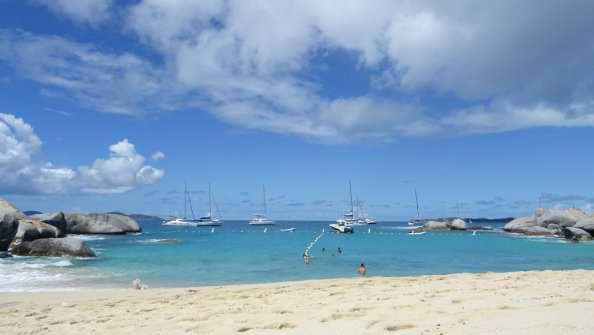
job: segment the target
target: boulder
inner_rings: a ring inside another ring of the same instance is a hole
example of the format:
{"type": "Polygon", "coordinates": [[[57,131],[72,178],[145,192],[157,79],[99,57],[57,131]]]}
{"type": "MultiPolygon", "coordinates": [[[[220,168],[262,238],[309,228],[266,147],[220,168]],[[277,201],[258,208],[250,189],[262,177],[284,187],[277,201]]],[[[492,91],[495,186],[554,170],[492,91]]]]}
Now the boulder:
{"type": "Polygon", "coordinates": [[[60,211],[57,212],[40,214],[30,215],[29,217],[31,220],[38,221],[48,224],[55,227],[59,229],[60,233],[59,237],[65,237],[67,229],[67,225],[64,213],[60,211]]]}
{"type": "Polygon", "coordinates": [[[589,234],[594,236],[594,218],[590,217],[586,217],[579,219],[577,223],[572,227],[577,228],[587,231],[589,234]]]}
{"type": "Polygon", "coordinates": [[[54,238],[58,237],[62,234],[60,230],[53,226],[39,221],[27,220],[19,220],[19,224],[17,233],[14,239],[20,241],[31,241],[43,238],[54,238]]]}
{"type": "Polygon", "coordinates": [[[82,241],[77,239],[69,238],[44,238],[29,242],[23,242],[17,245],[12,248],[12,254],[24,256],[49,256],[60,257],[64,256],[79,257],[96,257],[96,253],[82,241]]]}
{"type": "Polygon", "coordinates": [[[0,217],[2,217],[2,215],[11,213],[15,215],[17,219],[26,219],[27,217],[24,213],[19,210],[13,205],[7,201],[1,198],[0,199],[0,217]]]}
{"type": "Polygon", "coordinates": [[[534,226],[530,227],[527,227],[522,230],[517,232],[527,235],[548,236],[553,236],[555,232],[549,230],[549,229],[539,226],[534,226]]]}
{"type": "Polygon", "coordinates": [[[466,223],[464,220],[457,218],[453,220],[448,224],[448,225],[450,229],[455,230],[465,230],[467,227],[466,223]]]}
{"type": "Polygon", "coordinates": [[[16,213],[10,213],[0,214],[0,252],[6,252],[8,249],[18,231],[19,223],[16,213]]]}
{"type": "Polygon", "coordinates": [[[550,224],[557,224],[562,227],[572,226],[581,218],[585,217],[585,214],[579,210],[573,208],[564,210],[543,208],[538,208],[536,214],[536,221],[539,226],[546,227],[550,224]]]}
{"type": "Polygon", "coordinates": [[[90,214],[86,215],[74,213],[70,213],[65,216],[67,224],[67,228],[66,232],[70,234],[124,234],[130,232],[140,232],[142,227],[134,220],[127,216],[118,214],[90,214]]]}
{"type": "Polygon", "coordinates": [[[449,229],[448,222],[446,221],[439,221],[429,220],[424,224],[423,229],[428,230],[447,230],[449,229]]]}
{"type": "Polygon", "coordinates": [[[562,230],[565,238],[569,240],[575,241],[576,240],[588,240],[592,238],[591,234],[590,234],[586,231],[582,229],[573,227],[563,227],[562,230]]]}
{"type": "Polygon", "coordinates": [[[530,227],[532,227],[536,225],[534,218],[535,217],[521,217],[513,220],[504,225],[503,230],[508,232],[517,233],[521,233],[526,229],[530,227]]]}

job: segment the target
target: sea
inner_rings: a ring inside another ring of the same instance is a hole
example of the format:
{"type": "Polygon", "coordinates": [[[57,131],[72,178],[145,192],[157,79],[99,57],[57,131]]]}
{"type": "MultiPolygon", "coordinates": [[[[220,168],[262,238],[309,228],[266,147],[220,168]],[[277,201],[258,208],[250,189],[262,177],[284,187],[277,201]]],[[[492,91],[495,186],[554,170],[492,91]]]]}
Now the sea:
{"type": "Polygon", "coordinates": [[[187,227],[163,226],[160,221],[142,221],[142,233],[122,235],[68,235],[73,238],[81,239],[97,253],[98,258],[14,257],[0,260],[0,292],[14,292],[129,289],[136,278],[150,288],[210,286],[356,277],[361,262],[367,266],[367,276],[413,276],[439,274],[545,270],[594,269],[594,241],[571,243],[559,238],[529,237],[501,232],[501,225],[493,224],[490,231],[477,230],[428,232],[421,235],[408,235],[410,227],[406,222],[381,222],[375,225],[357,226],[353,234],[340,234],[332,232],[328,222],[310,221],[278,221],[274,226],[251,226],[245,221],[224,221],[221,227],[187,227]],[[306,252],[311,258],[306,264],[302,255],[306,252]],[[295,228],[294,232],[281,232],[282,228],[295,228]]]}

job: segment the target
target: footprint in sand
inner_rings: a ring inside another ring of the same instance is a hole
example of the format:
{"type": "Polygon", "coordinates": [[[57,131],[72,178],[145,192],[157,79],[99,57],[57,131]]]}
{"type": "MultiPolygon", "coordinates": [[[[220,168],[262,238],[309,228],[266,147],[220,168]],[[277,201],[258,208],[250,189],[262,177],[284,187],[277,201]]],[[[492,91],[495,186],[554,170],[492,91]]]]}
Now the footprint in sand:
{"type": "Polygon", "coordinates": [[[392,332],[398,331],[406,329],[415,328],[416,326],[412,324],[403,324],[399,325],[394,325],[386,327],[385,330],[392,332]]]}

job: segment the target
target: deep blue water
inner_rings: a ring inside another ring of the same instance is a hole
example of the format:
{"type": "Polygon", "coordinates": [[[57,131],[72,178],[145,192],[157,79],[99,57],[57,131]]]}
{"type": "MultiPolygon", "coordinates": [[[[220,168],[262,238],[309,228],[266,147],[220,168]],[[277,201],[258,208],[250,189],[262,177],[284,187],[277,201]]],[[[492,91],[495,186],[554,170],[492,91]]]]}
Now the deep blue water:
{"type": "Polygon", "coordinates": [[[279,222],[274,226],[252,227],[245,221],[225,221],[221,227],[186,227],[161,226],[159,222],[141,222],[143,233],[120,236],[73,236],[82,239],[99,254],[97,259],[21,257],[0,260],[0,291],[28,291],[43,290],[127,288],[136,277],[150,287],[179,287],[273,282],[311,279],[355,277],[360,263],[366,263],[369,276],[398,276],[470,272],[538,270],[551,269],[594,269],[594,242],[573,244],[557,238],[528,238],[495,232],[469,231],[429,232],[423,235],[408,235],[406,223],[390,222],[357,227],[354,234],[333,234],[327,222],[279,222]],[[311,259],[309,264],[304,263],[302,254],[321,233],[326,230],[309,252],[311,259]],[[284,227],[296,227],[293,233],[279,232],[284,227]],[[174,239],[179,243],[162,243],[162,239],[174,239]],[[336,252],[339,246],[343,253],[336,252]]]}

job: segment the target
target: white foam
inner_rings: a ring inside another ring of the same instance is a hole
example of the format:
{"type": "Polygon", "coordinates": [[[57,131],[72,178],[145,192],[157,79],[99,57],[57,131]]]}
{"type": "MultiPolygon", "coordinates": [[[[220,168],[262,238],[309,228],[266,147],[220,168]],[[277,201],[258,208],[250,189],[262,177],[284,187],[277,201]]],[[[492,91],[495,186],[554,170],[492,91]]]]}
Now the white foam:
{"type": "Polygon", "coordinates": [[[73,234],[68,234],[68,237],[78,239],[83,241],[98,240],[103,240],[107,238],[106,236],[100,235],[91,235],[73,234]]]}

